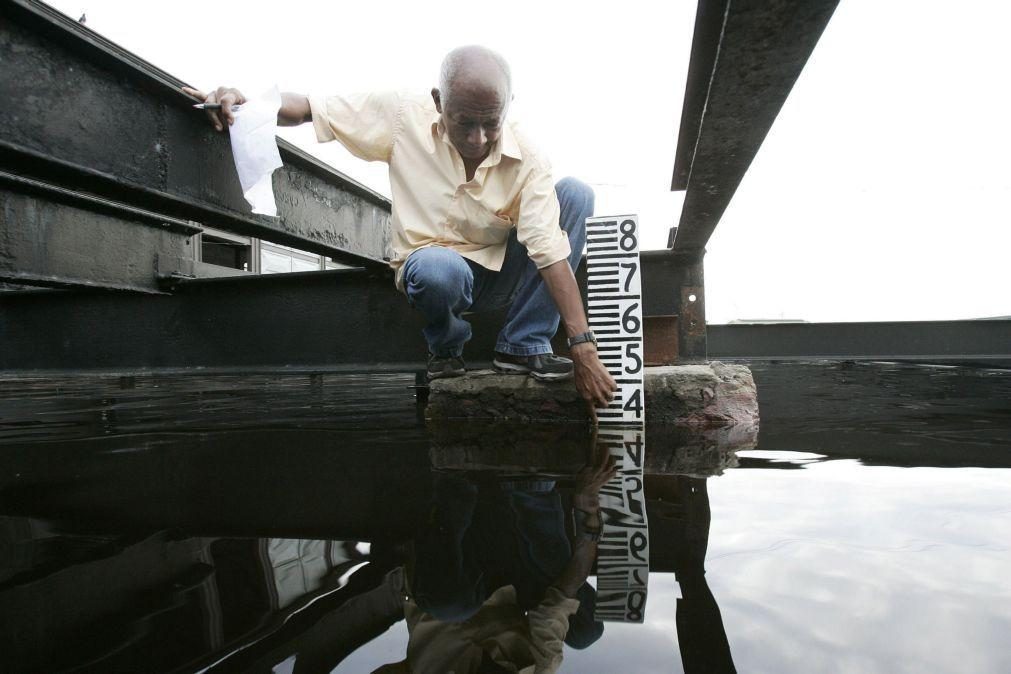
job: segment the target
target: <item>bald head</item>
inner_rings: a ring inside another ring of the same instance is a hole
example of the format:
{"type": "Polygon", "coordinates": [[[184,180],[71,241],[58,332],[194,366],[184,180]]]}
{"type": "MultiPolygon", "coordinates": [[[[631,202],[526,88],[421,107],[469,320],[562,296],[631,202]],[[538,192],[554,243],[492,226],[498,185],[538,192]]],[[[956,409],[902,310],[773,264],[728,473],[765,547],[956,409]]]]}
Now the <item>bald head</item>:
{"type": "Polygon", "coordinates": [[[451,98],[454,93],[466,93],[478,91],[493,91],[507,101],[511,96],[511,75],[509,65],[502,56],[493,50],[477,45],[470,45],[457,48],[448,53],[443,61],[440,73],[439,86],[443,99],[451,98]]]}
{"type": "Polygon", "coordinates": [[[493,144],[498,140],[511,98],[511,79],[509,67],[500,54],[481,46],[465,46],[453,50],[445,57],[441,69],[439,87],[432,90],[432,97],[451,141],[467,164],[476,164],[488,155],[493,144]]]}

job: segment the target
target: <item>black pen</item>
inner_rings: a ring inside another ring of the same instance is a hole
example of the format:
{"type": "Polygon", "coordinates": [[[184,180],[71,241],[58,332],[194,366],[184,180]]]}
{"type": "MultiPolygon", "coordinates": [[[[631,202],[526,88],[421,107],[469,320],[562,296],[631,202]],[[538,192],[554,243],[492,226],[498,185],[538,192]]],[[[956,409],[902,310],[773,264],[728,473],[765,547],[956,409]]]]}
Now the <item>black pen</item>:
{"type": "MultiPolygon", "coordinates": [[[[222,109],[222,104],[218,103],[202,103],[193,105],[194,109],[207,110],[218,110],[222,109]]],[[[242,108],[242,104],[236,104],[231,107],[231,111],[237,111],[242,108]]]]}

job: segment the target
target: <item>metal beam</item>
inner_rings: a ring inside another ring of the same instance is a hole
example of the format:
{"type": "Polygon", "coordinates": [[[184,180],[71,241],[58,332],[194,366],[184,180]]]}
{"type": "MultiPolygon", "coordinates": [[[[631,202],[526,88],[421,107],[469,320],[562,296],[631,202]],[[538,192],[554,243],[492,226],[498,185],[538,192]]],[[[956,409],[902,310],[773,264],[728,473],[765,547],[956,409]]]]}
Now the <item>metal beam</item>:
{"type": "Polygon", "coordinates": [[[718,223],[832,15],[839,0],[700,0],[673,178],[673,190],[687,189],[674,247],[677,251],[702,251],[718,223]]]}
{"type": "Polygon", "coordinates": [[[139,208],[324,254],[350,264],[381,268],[391,253],[388,200],[282,140],[278,143],[285,166],[273,174],[280,218],[275,219],[251,214],[238,183],[227,135],[214,132],[180,88],[184,83],[35,0],[9,0],[0,5],[0,50],[6,54],[0,74],[0,88],[5,94],[5,105],[0,108],[0,169],[23,176],[66,185],[139,208]]]}
{"type": "Polygon", "coordinates": [[[722,359],[767,360],[869,360],[975,364],[996,367],[1011,367],[1011,319],[988,320],[822,323],[734,324],[709,326],[711,356],[722,359]]]}
{"type": "Polygon", "coordinates": [[[712,79],[713,68],[715,64],[726,14],[731,0],[699,0],[698,4],[679,132],[675,158],[674,173],[671,190],[678,191],[686,189],[695,148],[712,79]]]}
{"type": "Polygon", "coordinates": [[[698,363],[707,361],[705,306],[704,271],[702,255],[694,252],[687,254],[669,250],[659,251],[646,251],[641,253],[643,274],[644,316],[675,316],[676,326],[668,326],[677,332],[675,339],[663,334],[656,335],[662,341],[676,339],[674,345],[675,363],[698,363]]]}
{"type": "Polygon", "coordinates": [[[190,237],[201,230],[189,223],[0,171],[0,281],[58,288],[97,288],[157,293],[159,268],[185,274],[187,261],[191,265],[190,237]]]}
{"type": "MultiPolygon", "coordinates": [[[[171,295],[152,297],[95,292],[57,293],[42,291],[3,292],[0,296],[0,371],[49,370],[123,370],[200,367],[218,368],[321,367],[418,368],[426,356],[421,313],[411,309],[386,273],[360,269],[194,279],[168,278],[164,287],[171,295]]],[[[681,257],[666,251],[643,255],[643,290],[646,314],[678,314],[684,286],[700,285],[701,264],[676,263],[681,257]]],[[[470,364],[490,362],[505,310],[467,316],[474,329],[465,354],[470,364]]],[[[704,358],[704,314],[684,323],[695,339],[680,337],[689,346],[681,361],[704,358]]],[[[564,352],[564,332],[560,332],[554,343],[557,352],[564,352]]],[[[585,290],[585,271],[576,275],[585,290]]],[[[160,265],[163,276],[172,266],[160,265]]]]}

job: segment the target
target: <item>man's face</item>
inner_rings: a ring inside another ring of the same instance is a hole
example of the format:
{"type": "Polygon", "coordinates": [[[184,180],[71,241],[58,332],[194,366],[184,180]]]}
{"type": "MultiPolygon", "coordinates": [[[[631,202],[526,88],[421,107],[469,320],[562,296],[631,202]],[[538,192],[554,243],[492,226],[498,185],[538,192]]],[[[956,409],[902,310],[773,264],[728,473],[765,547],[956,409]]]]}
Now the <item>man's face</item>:
{"type": "Polygon", "coordinates": [[[437,90],[432,92],[451,142],[465,160],[483,160],[500,136],[508,106],[508,94],[494,88],[460,88],[448,96],[440,96],[437,90]]]}

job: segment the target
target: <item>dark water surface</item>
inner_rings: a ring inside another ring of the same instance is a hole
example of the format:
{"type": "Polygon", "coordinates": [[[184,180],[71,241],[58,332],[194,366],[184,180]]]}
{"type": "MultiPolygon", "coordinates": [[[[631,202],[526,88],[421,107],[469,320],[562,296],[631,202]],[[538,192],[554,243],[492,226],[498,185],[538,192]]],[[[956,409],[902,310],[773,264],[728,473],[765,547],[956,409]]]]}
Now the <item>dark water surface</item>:
{"type": "MultiPolygon", "coordinates": [[[[165,671],[336,672],[412,671],[397,663],[409,655],[415,671],[448,671],[452,652],[487,671],[500,671],[508,646],[492,645],[502,635],[532,625],[552,586],[580,586],[578,550],[570,545],[572,495],[599,445],[582,426],[502,425],[426,429],[418,416],[410,374],[275,373],[0,378],[0,671],[165,671]]],[[[1011,672],[1011,371],[886,364],[786,363],[754,365],[762,413],[761,429],[730,429],[702,434],[661,427],[646,430],[642,485],[648,528],[649,585],[642,623],[594,620],[606,601],[593,574],[579,590],[579,609],[569,618],[560,672],[1011,672]]]]}

